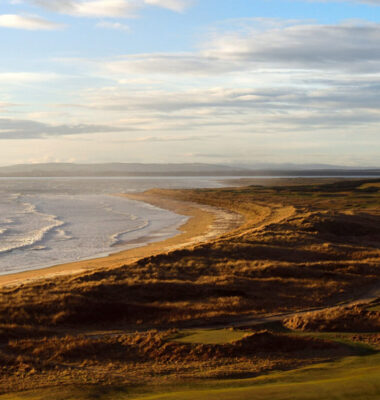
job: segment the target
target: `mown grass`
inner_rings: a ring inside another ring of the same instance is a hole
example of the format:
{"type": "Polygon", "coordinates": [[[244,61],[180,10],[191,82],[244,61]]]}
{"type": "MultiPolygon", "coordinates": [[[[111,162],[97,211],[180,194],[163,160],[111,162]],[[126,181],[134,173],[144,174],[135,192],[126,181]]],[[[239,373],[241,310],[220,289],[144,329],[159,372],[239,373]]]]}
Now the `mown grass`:
{"type": "Polygon", "coordinates": [[[188,400],[192,399],[205,400],[285,400],[347,400],[351,399],[360,400],[380,398],[380,382],[379,378],[380,368],[380,359],[378,355],[373,357],[351,358],[336,363],[313,366],[289,373],[276,373],[260,378],[252,379],[245,382],[239,382],[223,383],[220,388],[218,384],[211,385],[207,388],[196,388],[188,390],[142,396],[131,396],[130,399],[159,400],[188,400]]]}
{"type": "Polygon", "coordinates": [[[380,183],[378,182],[375,182],[371,183],[367,183],[360,186],[359,189],[377,188],[380,188],[380,183]]]}
{"type": "Polygon", "coordinates": [[[185,330],[178,334],[178,336],[173,338],[175,342],[198,344],[196,343],[207,344],[221,344],[230,343],[241,339],[247,335],[247,332],[237,330],[223,329],[217,330],[185,330]]]}
{"type": "Polygon", "coordinates": [[[334,362],[315,365],[288,372],[275,372],[257,378],[241,380],[210,381],[206,383],[183,384],[177,387],[143,388],[135,388],[125,389],[121,388],[83,387],[49,388],[51,389],[0,396],[0,400],[43,400],[47,399],[66,400],[88,400],[92,399],[107,400],[211,400],[328,400],[364,400],[380,398],[380,353],[368,356],[350,357],[334,362]]]}
{"type": "Polygon", "coordinates": [[[377,301],[373,303],[368,307],[365,309],[368,311],[372,311],[379,312],[380,310],[380,302],[378,301],[377,301]]]}
{"type": "MultiPolygon", "coordinates": [[[[293,331],[291,335],[317,338],[319,339],[333,341],[339,343],[352,349],[355,354],[363,356],[376,354],[379,351],[372,346],[366,343],[359,342],[352,340],[353,333],[341,332],[312,332],[314,333],[306,332],[301,332],[293,331]]],[[[366,334],[361,334],[362,337],[368,336],[369,337],[373,335],[371,332],[366,334]]]]}

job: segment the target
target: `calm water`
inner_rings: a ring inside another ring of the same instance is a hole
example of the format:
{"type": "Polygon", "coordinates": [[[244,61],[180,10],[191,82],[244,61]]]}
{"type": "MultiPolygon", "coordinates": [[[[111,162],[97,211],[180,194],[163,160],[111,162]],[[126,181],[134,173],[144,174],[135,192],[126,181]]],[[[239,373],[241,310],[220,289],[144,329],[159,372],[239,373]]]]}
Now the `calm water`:
{"type": "Polygon", "coordinates": [[[0,274],[4,274],[49,266],[98,256],[137,246],[127,243],[141,239],[140,245],[144,244],[144,238],[149,237],[149,241],[157,241],[175,235],[178,227],[186,221],[186,217],[142,203],[115,196],[112,194],[138,192],[155,187],[170,188],[221,187],[220,178],[72,178],[2,178],[0,182],[0,274]]]}

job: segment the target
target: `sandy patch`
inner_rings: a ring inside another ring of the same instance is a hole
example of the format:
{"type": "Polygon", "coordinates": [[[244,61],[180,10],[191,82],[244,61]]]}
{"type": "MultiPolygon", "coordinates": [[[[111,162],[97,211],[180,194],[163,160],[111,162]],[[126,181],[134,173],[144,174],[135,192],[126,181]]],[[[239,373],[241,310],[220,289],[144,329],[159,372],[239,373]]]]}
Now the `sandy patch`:
{"type": "MultiPolygon", "coordinates": [[[[172,211],[178,214],[190,217],[186,223],[179,227],[179,234],[175,236],[165,240],[148,244],[144,246],[118,252],[103,257],[67,263],[46,268],[38,269],[12,274],[0,276],[0,286],[11,286],[25,284],[29,282],[53,277],[78,273],[101,268],[115,268],[135,262],[139,259],[175,250],[207,241],[222,235],[227,232],[240,226],[243,222],[243,217],[236,213],[218,208],[198,204],[194,203],[175,200],[157,195],[141,193],[142,194],[133,194],[118,195],[139,201],[143,201],[158,207],[172,211]]],[[[149,238],[144,237],[132,242],[137,246],[146,242],[149,238]]]]}

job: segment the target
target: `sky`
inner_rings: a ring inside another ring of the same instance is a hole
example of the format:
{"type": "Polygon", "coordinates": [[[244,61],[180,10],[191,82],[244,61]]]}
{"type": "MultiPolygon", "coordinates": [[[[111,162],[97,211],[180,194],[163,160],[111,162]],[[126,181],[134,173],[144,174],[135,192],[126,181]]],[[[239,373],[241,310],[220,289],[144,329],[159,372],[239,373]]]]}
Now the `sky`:
{"type": "Polygon", "coordinates": [[[323,164],[354,166],[380,166],[380,0],[83,0],[0,0],[0,165],[53,162],[97,163],[103,162],[182,163],[249,164],[270,163],[323,164]]]}

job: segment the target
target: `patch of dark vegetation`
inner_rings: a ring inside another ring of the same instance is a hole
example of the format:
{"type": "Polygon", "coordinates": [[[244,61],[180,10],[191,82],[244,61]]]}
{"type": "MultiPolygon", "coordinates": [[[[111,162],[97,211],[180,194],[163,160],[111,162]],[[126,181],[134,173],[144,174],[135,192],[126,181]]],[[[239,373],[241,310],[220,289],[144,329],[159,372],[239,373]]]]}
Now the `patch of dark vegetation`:
{"type": "Polygon", "coordinates": [[[306,331],[331,332],[380,332],[380,312],[376,311],[369,311],[361,306],[356,306],[354,307],[338,307],[317,312],[312,312],[294,316],[284,321],[284,326],[290,329],[306,331]]]}
{"type": "Polygon", "coordinates": [[[13,324],[11,325],[0,325],[0,343],[7,343],[9,340],[25,338],[39,338],[51,336],[55,335],[56,333],[54,330],[36,326],[18,325],[13,324]]]}
{"type": "Polygon", "coordinates": [[[380,243],[380,217],[361,213],[354,215],[350,215],[338,213],[325,212],[327,213],[317,213],[313,214],[304,221],[304,229],[318,234],[322,237],[326,237],[332,235],[339,238],[340,237],[344,238],[370,236],[371,241],[377,239],[380,243]]]}
{"type": "Polygon", "coordinates": [[[316,338],[291,336],[267,331],[248,332],[243,338],[230,343],[219,344],[186,343],[175,341],[179,331],[170,331],[164,332],[151,331],[143,333],[106,335],[101,333],[95,337],[83,335],[14,340],[10,340],[0,351],[0,386],[4,391],[33,387],[42,387],[63,382],[67,384],[89,384],[94,380],[103,384],[152,383],[153,376],[159,378],[165,375],[165,381],[192,378],[214,378],[251,377],[263,372],[275,369],[288,369],[320,361],[330,360],[343,356],[353,354],[348,347],[331,341],[316,338]]]}
{"type": "Polygon", "coordinates": [[[80,363],[84,362],[105,363],[111,362],[144,363],[153,361],[162,363],[214,361],[226,359],[230,362],[235,358],[258,357],[281,357],[288,353],[294,353],[294,358],[303,358],[322,354],[332,356],[347,354],[346,349],[336,343],[309,337],[298,337],[264,331],[249,333],[243,338],[232,343],[220,344],[202,344],[180,343],[172,340],[173,332],[163,332],[152,331],[145,333],[139,333],[127,335],[120,334],[115,336],[107,335],[97,338],[82,336],[71,336],[36,339],[10,340],[8,344],[3,351],[2,356],[8,367],[15,367],[22,363],[30,368],[54,368],[61,363],[80,363]]]}

